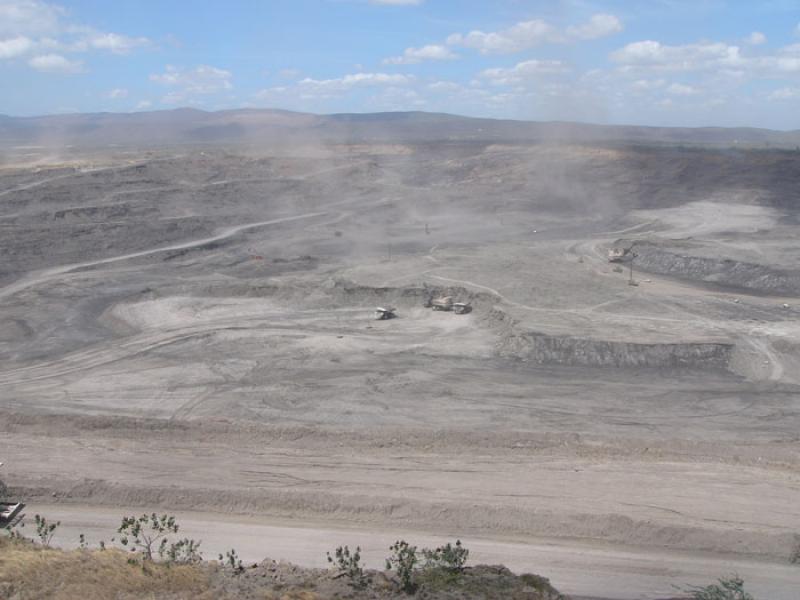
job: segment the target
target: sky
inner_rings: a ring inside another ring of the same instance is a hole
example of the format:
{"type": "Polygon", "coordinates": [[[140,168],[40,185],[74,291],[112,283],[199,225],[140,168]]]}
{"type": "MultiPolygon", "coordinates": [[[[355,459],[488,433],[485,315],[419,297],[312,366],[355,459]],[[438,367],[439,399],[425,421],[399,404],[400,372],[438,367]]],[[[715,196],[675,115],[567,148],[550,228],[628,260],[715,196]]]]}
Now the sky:
{"type": "Polygon", "coordinates": [[[277,108],[318,113],[422,110],[483,117],[665,126],[752,126],[785,130],[800,129],[800,0],[199,0],[0,0],[0,114],[18,116],[79,112],[129,112],[191,107],[206,110],[241,108],[277,108]]]}

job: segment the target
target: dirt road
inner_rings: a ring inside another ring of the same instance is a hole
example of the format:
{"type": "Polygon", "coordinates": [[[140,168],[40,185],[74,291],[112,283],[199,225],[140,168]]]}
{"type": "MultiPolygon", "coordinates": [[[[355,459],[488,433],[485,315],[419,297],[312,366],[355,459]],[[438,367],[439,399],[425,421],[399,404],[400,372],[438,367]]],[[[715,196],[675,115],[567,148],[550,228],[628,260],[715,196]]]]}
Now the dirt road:
{"type": "Polygon", "coordinates": [[[85,262],[65,265],[32,273],[22,279],[0,289],[0,299],[7,297],[34,286],[42,284],[74,271],[148,256],[158,253],[201,247],[233,236],[241,232],[272,225],[313,218],[326,214],[324,211],[299,215],[290,216],[253,223],[248,223],[226,228],[213,236],[146,250],[85,262]]]}
{"type": "MultiPolygon", "coordinates": [[[[709,573],[717,573],[721,577],[736,573],[746,580],[747,587],[756,597],[771,600],[796,600],[799,578],[796,566],[779,563],[703,554],[678,553],[551,539],[515,539],[463,537],[462,541],[470,551],[470,564],[503,564],[517,572],[544,573],[559,590],[573,596],[623,600],[651,600],[676,596],[676,587],[710,584],[709,573]]],[[[311,567],[327,567],[325,553],[339,545],[360,546],[366,567],[380,569],[390,544],[400,538],[422,547],[433,547],[451,539],[406,529],[340,528],[313,522],[302,525],[254,517],[246,518],[207,513],[181,512],[176,515],[181,526],[180,535],[202,540],[201,550],[208,559],[233,547],[246,563],[257,562],[267,557],[311,567]]],[[[62,547],[76,547],[81,532],[92,545],[113,538],[122,516],[142,512],[136,509],[31,504],[25,512],[46,515],[48,519],[62,521],[55,540],[62,547]]]]}

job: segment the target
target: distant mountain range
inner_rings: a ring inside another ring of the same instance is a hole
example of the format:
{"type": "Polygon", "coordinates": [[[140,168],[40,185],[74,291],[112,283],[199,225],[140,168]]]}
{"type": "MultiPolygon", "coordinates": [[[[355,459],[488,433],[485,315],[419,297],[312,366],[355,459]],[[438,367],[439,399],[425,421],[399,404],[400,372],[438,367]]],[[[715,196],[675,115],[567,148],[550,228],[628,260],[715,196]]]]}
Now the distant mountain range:
{"type": "Polygon", "coordinates": [[[782,131],[753,128],[684,128],[600,125],[569,122],[541,122],[472,118],[440,113],[402,112],[321,115],[269,109],[244,109],[212,112],[184,108],[174,110],[131,113],[102,113],[55,115],[32,117],[12,117],[0,115],[0,147],[37,145],[90,147],[127,146],[143,147],[193,143],[267,144],[324,142],[329,143],[387,142],[391,143],[457,141],[515,142],[528,143],[541,141],[670,143],[675,144],[774,146],[795,148],[800,145],[800,130],[782,131]]]}

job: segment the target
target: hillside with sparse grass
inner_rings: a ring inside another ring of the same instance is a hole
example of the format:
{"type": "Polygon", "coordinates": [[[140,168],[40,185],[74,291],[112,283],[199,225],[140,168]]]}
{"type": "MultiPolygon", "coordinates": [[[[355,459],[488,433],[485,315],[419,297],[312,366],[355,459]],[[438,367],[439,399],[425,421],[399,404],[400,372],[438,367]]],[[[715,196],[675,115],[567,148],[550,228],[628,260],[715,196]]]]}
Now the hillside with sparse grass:
{"type": "Polygon", "coordinates": [[[307,569],[287,563],[268,560],[239,569],[213,561],[194,564],[172,564],[131,560],[131,554],[119,549],[80,549],[68,551],[44,547],[26,540],[0,538],[0,598],[11,600],[106,600],[112,598],[122,600],[146,599],[154,600],[319,600],[331,598],[370,599],[419,598],[472,600],[498,598],[525,600],[557,600],[565,598],[543,578],[532,574],[516,575],[502,566],[478,566],[464,569],[462,573],[456,574],[428,570],[420,573],[417,588],[410,594],[402,590],[394,573],[365,570],[364,585],[356,585],[337,569],[307,569]]]}

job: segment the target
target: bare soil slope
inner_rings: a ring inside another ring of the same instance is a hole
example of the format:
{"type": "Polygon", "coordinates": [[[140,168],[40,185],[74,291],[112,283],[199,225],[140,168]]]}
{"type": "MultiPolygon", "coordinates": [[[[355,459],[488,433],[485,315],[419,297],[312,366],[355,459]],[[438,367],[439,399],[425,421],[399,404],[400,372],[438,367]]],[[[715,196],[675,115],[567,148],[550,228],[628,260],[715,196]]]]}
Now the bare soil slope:
{"type": "MultiPolygon", "coordinates": [[[[254,149],[203,147],[74,155],[46,163],[0,170],[0,449],[8,484],[28,501],[227,513],[351,527],[420,529],[435,535],[511,536],[522,541],[544,537],[628,545],[676,553],[785,564],[800,532],[800,302],[796,270],[800,154],[788,151],[637,146],[628,144],[519,144],[455,141],[324,144],[254,149]],[[473,303],[469,315],[430,311],[425,304],[441,293],[473,303]],[[633,286],[628,263],[609,264],[606,251],[618,243],[635,248],[633,286]],[[398,319],[374,321],[373,309],[387,304],[397,307],[398,319]]],[[[637,587],[615,597],[665,597],[666,575],[630,566],[637,587]]],[[[788,585],[769,588],[770,600],[794,598],[788,585]]],[[[704,584],[721,573],[693,573],[690,583],[704,584]]]]}

